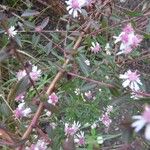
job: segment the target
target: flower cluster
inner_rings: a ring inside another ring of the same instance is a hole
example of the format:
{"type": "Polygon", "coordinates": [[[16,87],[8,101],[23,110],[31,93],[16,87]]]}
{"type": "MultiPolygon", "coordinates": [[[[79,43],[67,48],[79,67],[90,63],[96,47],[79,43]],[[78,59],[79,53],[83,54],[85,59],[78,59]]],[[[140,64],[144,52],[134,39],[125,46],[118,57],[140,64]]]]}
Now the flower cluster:
{"type": "Polygon", "coordinates": [[[145,109],[143,113],[141,114],[143,115],[138,115],[131,117],[136,120],[136,121],[132,123],[132,127],[136,128],[135,129],[135,132],[139,132],[141,129],[145,127],[145,134],[144,134],[146,139],[149,140],[150,140],[150,106],[145,106],[145,109]]]}
{"type": "MultiPolygon", "coordinates": [[[[33,81],[37,81],[41,76],[41,70],[40,69],[38,70],[37,66],[33,65],[32,64],[32,69],[29,73],[30,76],[33,81]]],[[[25,77],[27,75],[26,70],[19,70],[21,71],[17,72],[17,78],[19,82],[23,77],[25,77]]]]}
{"type": "Polygon", "coordinates": [[[120,48],[120,52],[117,53],[117,55],[124,54],[122,53],[126,54],[130,53],[134,48],[138,47],[143,38],[141,35],[135,34],[134,30],[131,25],[132,24],[127,24],[125,28],[124,27],[122,32],[121,32],[119,36],[114,36],[115,40],[116,38],[115,43],[121,42],[120,48]]]}
{"type": "Polygon", "coordinates": [[[20,103],[16,109],[15,111],[14,109],[14,114],[16,118],[19,118],[26,117],[31,113],[31,109],[30,108],[25,106],[25,102],[21,102],[23,103],[20,103]]]}

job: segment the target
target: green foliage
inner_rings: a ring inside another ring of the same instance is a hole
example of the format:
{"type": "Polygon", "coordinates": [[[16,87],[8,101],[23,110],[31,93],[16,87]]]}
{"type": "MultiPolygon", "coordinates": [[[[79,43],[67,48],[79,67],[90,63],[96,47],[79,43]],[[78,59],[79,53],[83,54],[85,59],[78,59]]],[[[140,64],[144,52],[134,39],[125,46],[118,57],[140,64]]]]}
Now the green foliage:
{"type": "MultiPolygon", "coordinates": [[[[90,7],[82,10],[83,14],[78,18],[71,18],[71,16],[66,15],[62,17],[63,13],[57,14],[61,8],[55,1],[50,3],[46,2],[40,5],[40,1],[36,3],[30,0],[24,1],[14,0],[10,1],[6,0],[1,4],[8,6],[9,10],[2,9],[2,13],[9,12],[6,18],[0,17],[2,21],[0,24],[0,49],[0,91],[0,121],[20,138],[26,130],[37,111],[40,102],[44,102],[43,110],[38,118],[37,123],[34,127],[34,131],[30,135],[25,145],[30,145],[36,142],[38,138],[35,138],[35,133],[38,137],[47,138],[52,141],[49,144],[50,149],[55,150],[61,149],[65,150],[62,143],[66,142],[67,137],[64,130],[66,122],[71,124],[75,121],[79,121],[81,125],[80,130],[85,132],[85,138],[86,144],[77,148],[77,150],[85,150],[102,149],[108,145],[112,145],[111,149],[116,146],[116,142],[125,144],[133,140],[133,133],[128,130],[122,129],[122,119],[127,118],[142,111],[144,104],[149,104],[149,95],[138,100],[134,100],[130,98],[131,94],[130,88],[122,88],[122,80],[119,79],[119,74],[122,74],[128,70],[138,70],[141,74],[144,92],[149,93],[149,72],[147,68],[149,64],[147,47],[143,44],[141,49],[140,45],[133,53],[122,55],[115,55],[119,50],[120,43],[115,44],[113,36],[119,36],[122,27],[130,20],[139,33],[143,33],[144,38],[143,43],[150,38],[149,33],[149,23],[143,32],[137,19],[147,16],[140,6],[138,11],[127,8],[120,10],[118,9],[122,7],[121,3],[119,8],[111,2],[102,9],[103,4],[90,7]],[[15,119],[14,112],[20,102],[15,100],[17,96],[25,91],[25,102],[32,111],[31,115],[19,119],[15,119]],[[27,69],[28,71],[32,70],[28,64],[29,63],[35,64],[41,70],[42,74],[39,80],[31,83],[27,74],[18,82],[16,75],[19,70],[27,69]],[[49,96],[47,91],[49,86],[55,84],[51,91],[56,93],[59,99],[57,104],[53,105],[48,103],[49,96]],[[108,114],[112,122],[108,129],[104,124],[102,120],[102,116],[107,113],[107,108],[110,104],[115,108],[108,114]],[[101,51],[97,53],[92,53],[91,48],[92,42],[98,42],[101,47],[101,51]],[[8,30],[11,26],[15,26],[18,34],[13,37],[8,37],[8,30]],[[98,137],[102,137],[103,142],[100,144],[97,140],[98,137]],[[84,30],[91,21],[91,25],[86,32],[84,30]],[[92,124],[96,122],[97,127],[91,129],[92,124]],[[95,17],[100,8],[101,14],[95,17]],[[85,63],[86,59],[90,62],[90,66],[85,63]],[[56,123],[56,128],[52,127],[52,123],[56,123]],[[69,60],[67,65],[63,65],[66,60],[69,60]],[[45,111],[53,113],[48,116],[45,111]],[[7,71],[7,73],[3,71],[4,67],[7,71]],[[110,47],[106,48],[108,42],[110,47]],[[142,66],[146,67],[145,71],[142,66]],[[89,97],[86,93],[91,94],[89,97]],[[53,3],[57,4],[56,7],[53,3]]],[[[8,148],[4,146],[3,150],[8,148]]]]}

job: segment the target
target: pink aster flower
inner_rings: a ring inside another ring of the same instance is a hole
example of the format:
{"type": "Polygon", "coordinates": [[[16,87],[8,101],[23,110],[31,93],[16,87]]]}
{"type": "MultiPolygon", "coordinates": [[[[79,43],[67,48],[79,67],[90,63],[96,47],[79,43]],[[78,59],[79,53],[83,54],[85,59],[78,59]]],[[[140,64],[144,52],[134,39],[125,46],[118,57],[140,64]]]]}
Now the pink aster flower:
{"type": "Polygon", "coordinates": [[[144,134],[146,139],[149,140],[150,140],[150,106],[145,106],[145,109],[143,113],[141,114],[143,115],[136,115],[132,117],[132,118],[136,120],[137,121],[133,122],[131,126],[134,128],[135,128],[135,132],[139,132],[141,129],[145,127],[145,133],[144,134]]]}
{"type": "Polygon", "coordinates": [[[58,97],[54,92],[49,96],[48,103],[49,103],[55,106],[58,101],[58,97]]]}
{"type": "Polygon", "coordinates": [[[19,94],[15,99],[18,103],[19,101],[22,102],[24,101],[24,96],[25,98],[24,94],[26,93],[22,92],[24,93],[19,94]]]}
{"type": "Polygon", "coordinates": [[[41,76],[41,70],[36,67],[38,66],[33,65],[32,68],[32,70],[29,74],[31,78],[33,81],[37,81],[41,76]]]}
{"type": "Polygon", "coordinates": [[[92,42],[91,51],[95,53],[99,53],[97,52],[101,51],[101,47],[99,43],[97,41],[96,43],[92,42]]]}
{"type": "Polygon", "coordinates": [[[35,31],[38,32],[40,32],[44,29],[40,26],[36,26],[38,27],[35,27],[35,31]]]}
{"type": "Polygon", "coordinates": [[[27,107],[25,107],[25,102],[21,102],[23,103],[20,103],[14,112],[15,117],[18,118],[26,117],[30,114],[28,113],[31,113],[31,109],[27,107]]]}
{"type": "Polygon", "coordinates": [[[85,139],[84,132],[81,131],[80,133],[75,135],[74,142],[78,144],[80,146],[85,145],[85,139]]]}
{"type": "Polygon", "coordinates": [[[93,95],[92,97],[92,93],[93,92],[89,91],[84,93],[85,95],[89,100],[92,99],[93,95]]]}
{"type": "Polygon", "coordinates": [[[132,37],[132,47],[134,48],[138,47],[143,39],[143,36],[139,35],[134,35],[136,36],[132,37]]]}
{"type": "Polygon", "coordinates": [[[5,34],[8,34],[8,36],[13,38],[17,33],[17,29],[16,31],[14,26],[11,26],[7,31],[5,34]]]}
{"type": "Polygon", "coordinates": [[[74,19],[76,17],[78,17],[78,12],[81,13],[81,8],[86,5],[87,0],[67,0],[69,1],[65,1],[68,6],[67,5],[67,10],[68,10],[70,15],[73,15],[74,19]]]}
{"type": "Polygon", "coordinates": [[[141,35],[135,34],[134,30],[131,25],[132,24],[128,24],[124,29],[123,27],[123,30],[120,34],[119,36],[114,36],[115,40],[116,39],[114,43],[116,43],[121,42],[120,46],[120,50],[117,54],[117,55],[124,54],[122,53],[126,54],[130,53],[134,48],[138,47],[141,42],[143,38],[141,35]]]}
{"type": "Polygon", "coordinates": [[[74,120],[73,124],[71,124],[65,123],[65,127],[64,132],[65,130],[65,135],[71,135],[72,136],[79,130],[80,126],[81,126],[79,122],[75,122],[74,120]]]}
{"type": "Polygon", "coordinates": [[[48,146],[47,148],[48,143],[46,143],[44,139],[39,139],[36,144],[32,144],[30,148],[28,147],[27,146],[25,150],[47,150],[48,146]]]}
{"type": "MultiPolygon", "coordinates": [[[[41,74],[41,70],[36,67],[38,66],[33,65],[32,68],[31,72],[29,72],[29,74],[32,80],[35,81],[36,81],[40,78],[41,74]]],[[[20,80],[27,75],[26,71],[24,70],[19,70],[21,71],[17,72],[17,76],[18,82],[20,80]]]]}
{"type": "Polygon", "coordinates": [[[19,72],[17,72],[17,78],[19,82],[23,77],[27,76],[26,75],[26,71],[24,70],[19,70],[19,72]]]}
{"type": "Polygon", "coordinates": [[[129,34],[133,32],[134,32],[134,30],[131,24],[130,23],[128,24],[123,28],[123,32],[127,33],[125,34],[129,34]]]}
{"type": "Polygon", "coordinates": [[[102,117],[100,118],[100,122],[101,120],[103,124],[108,128],[110,125],[112,121],[107,113],[102,114],[102,117]]]}
{"type": "Polygon", "coordinates": [[[140,74],[137,74],[137,71],[132,72],[131,70],[127,70],[129,71],[125,72],[125,74],[120,74],[119,78],[123,79],[123,81],[122,85],[125,89],[128,85],[133,91],[138,91],[140,89],[139,85],[143,85],[142,84],[139,77],[140,77],[140,74]]]}

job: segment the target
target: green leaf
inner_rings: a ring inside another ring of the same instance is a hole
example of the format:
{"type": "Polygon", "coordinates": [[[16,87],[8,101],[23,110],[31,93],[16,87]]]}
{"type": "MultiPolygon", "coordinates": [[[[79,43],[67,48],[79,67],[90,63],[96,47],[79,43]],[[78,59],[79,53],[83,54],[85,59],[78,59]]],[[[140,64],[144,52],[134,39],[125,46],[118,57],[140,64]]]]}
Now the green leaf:
{"type": "Polygon", "coordinates": [[[146,39],[150,39],[150,34],[144,34],[144,38],[146,39]]]}
{"type": "Polygon", "coordinates": [[[30,29],[34,29],[35,27],[34,23],[32,22],[27,21],[23,21],[24,25],[25,25],[30,29]]]}
{"type": "Polygon", "coordinates": [[[8,117],[10,115],[10,111],[7,105],[5,105],[7,104],[3,102],[0,107],[0,111],[3,116],[8,117]]]}
{"type": "Polygon", "coordinates": [[[91,134],[94,138],[96,134],[96,130],[95,129],[91,129],[91,134]]]}
{"type": "Polygon", "coordinates": [[[19,36],[15,36],[15,40],[17,44],[21,47],[22,47],[22,43],[21,40],[19,36]]]}
{"type": "MultiPolygon", "coordinates": [[[[116,138],[122,135],[121,132],[120,134],[108,135],[103,135],[104,142],[105,140],[109,140],[115,138],[116,138]]],[[[100,136],[101,136],[101,135],[100,134],[100,136]]]]}
{"type": "Polygon", "coordinates": [[[140,12],[135,12],[129,11],[127,12],[126,13],[126,14],[132,17],[136,17],[144,15],[140,12]]]}
{"type": "Polygon", "coordinates": [[[40,35],[36,36],[37,35],[33,34],[32,39],[33,48],[36,48],[40,39],[40,35]]]}
{"type": "Polygon", "coordinates": [[[120,96],[120,93],[118,88],[116,87],[112,87],[114,88],[109,88],[110,91],[112,95],[116,97],[120,96]]]}
{"type": "Polygon", "coordinates": [[[145,97],[141,98],[137,99],[139,100],[135,100],[137,104],[138,103],[142,103],[141,104],[147,103],[145,104],[150,104],[150,97],[145,97]]]}
{"type": "Polygon", "coordinates": [[[81,90],[83,91],[87,91],[92,89],[96,87],[97,85],[98,84],[87,83],[86,85],[82,86],[81,90]]]}
{"type": "Polygon", "coordinates": [[[55,43],[56,41],[56,43],[59,42],[59,38],[58,34],[54,33],[50,33],[50,34],[52,37],[55,43]]]}
{"type": "Polygon", "coordinates": [[[26,9],[28,10],[25,10],[21,16],[23,17],[27,17],[36,16],[40,14],[38,11],[34,10],[26,9]]]}
{"type": "Polygon", "coordinates": [[[77,63],[78,63],[81,70],[86,76],[89,76],[89,69],[85,62],[83,61],[87,60],[82,56],[84,55],[80,55],[80,57],[75,58],[77,59],[77,63]]]}
{"type": "Polygon", "coordinates": [[[45,51],[47,55],[49,54],[52,48],[52,42],[49,42],[44,48],[45,51]]]}
{"type": "Polygon", "coordinates": [[[46,27],[49,21],[49,17],[46,17],[42,22],[40,26],[38,27],[41,27],[43,29],[46,27]]]}

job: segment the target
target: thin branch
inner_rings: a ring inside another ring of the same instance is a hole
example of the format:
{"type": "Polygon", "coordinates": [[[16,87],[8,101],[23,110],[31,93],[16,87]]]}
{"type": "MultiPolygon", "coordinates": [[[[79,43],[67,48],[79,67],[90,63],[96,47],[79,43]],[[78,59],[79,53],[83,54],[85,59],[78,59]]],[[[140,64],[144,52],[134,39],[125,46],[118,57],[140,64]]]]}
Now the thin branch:
{"type": "Polygon", "coordinates": [[[77,77],[86,81],[90,82],[103,86],[111,88],[115,87],[114,86],[110,84],[98,81],[98,80],[91,79],[83,76],[81,76],[71,72],[68,72],[66,73],[72,76],[77,77]]]}

